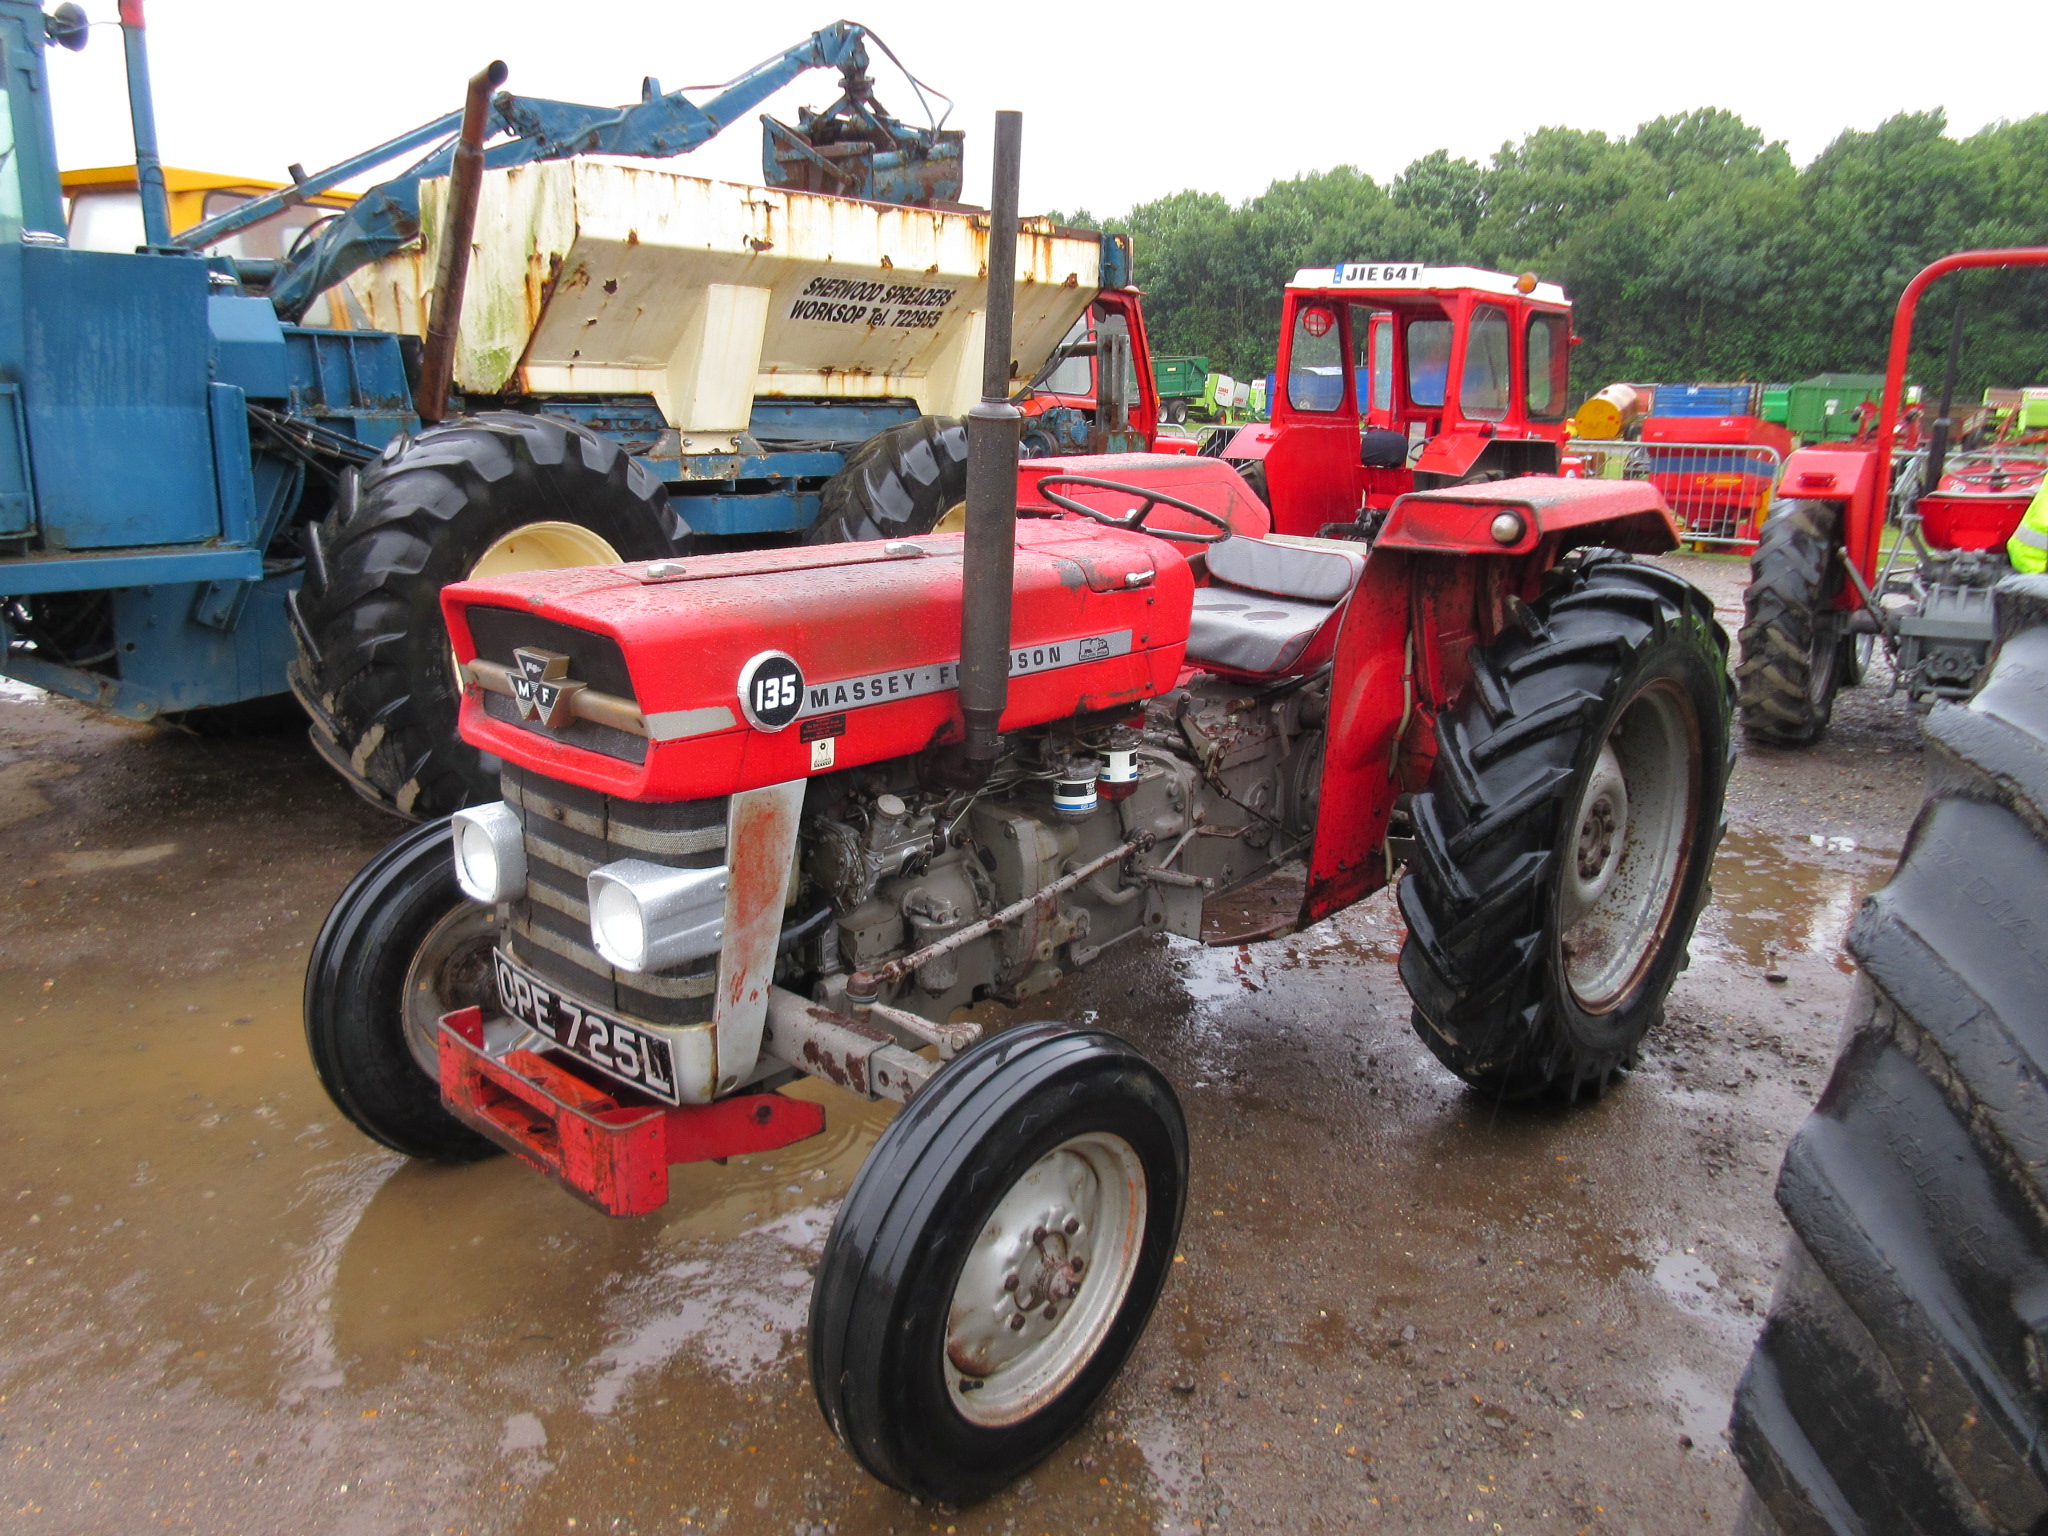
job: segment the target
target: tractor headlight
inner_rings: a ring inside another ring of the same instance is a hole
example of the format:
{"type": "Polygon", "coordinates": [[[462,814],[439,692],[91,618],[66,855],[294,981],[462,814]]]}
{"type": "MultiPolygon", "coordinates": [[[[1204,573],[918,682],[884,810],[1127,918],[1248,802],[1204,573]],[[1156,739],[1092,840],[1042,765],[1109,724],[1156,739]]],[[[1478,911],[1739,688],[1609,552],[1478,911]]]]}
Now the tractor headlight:
{"type": "Polygon", "coordinates": [[[661,971],[717,952],[721,946],[727,867],[677,869],[640,860],[622,860],[597,868],[587,878],[593,943],[601,956],[619,969],[635,972],[661,971]]]}
{"type": "Polygon", "coordinates": [[[503,801],[459,811],[452,818],[455,873],[462,890],[477,902],[492,903],[511,900],[523,892],[527,877],[522,823],[503,801]]]}

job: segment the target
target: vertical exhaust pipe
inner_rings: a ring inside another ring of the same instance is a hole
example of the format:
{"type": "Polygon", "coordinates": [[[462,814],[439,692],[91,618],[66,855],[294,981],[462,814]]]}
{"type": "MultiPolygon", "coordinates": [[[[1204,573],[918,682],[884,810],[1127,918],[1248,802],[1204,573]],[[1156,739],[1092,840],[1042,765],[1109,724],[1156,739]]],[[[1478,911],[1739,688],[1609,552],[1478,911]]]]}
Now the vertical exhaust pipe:
{"type": "Polygon", "coordinates": [[[1935,491],[1944,472],[1953,430],[1953,401],[1964,329],[1965,309],[1962,294],[1958,292],[1937,415],[1932,428],[1927,465],[1920,491],[1923,496],[1935,491]]]}
{"type": "Polygon", "coordinates": [[[169,246],[172,237],[166,184],[159,155],[146,48],[143,0],[119,0],[118,15],[124,41],[124,56],[134,147],[136,178],[144,226],[145,244],[151,247],[169,246]]]}
{"type": "Polygon", "coordinates": [[[1017,471],[1020,413],[1010,402],[1021,131],[1021,113],[1006,110],[996,114],[994,171],[987,260],[988,294],[985,322],[983,399],[969,412],[961,656],[958,696],[966,725],[960,765],[971,782],[980,783],[992,769],[998,750],[999,722],[1006,706],[1014,568],[1017,471]]]}
{"type": "Polygon", "coordinates": [[[507,66],[496,60],[469,80],[462,122],[450,172],[446,211],[431,313],[423,346],[415,410],[424,426],[444,419],[452,383],[453,365],[484,164],[483,144],[491,95],[507,79],[507,66]]]}

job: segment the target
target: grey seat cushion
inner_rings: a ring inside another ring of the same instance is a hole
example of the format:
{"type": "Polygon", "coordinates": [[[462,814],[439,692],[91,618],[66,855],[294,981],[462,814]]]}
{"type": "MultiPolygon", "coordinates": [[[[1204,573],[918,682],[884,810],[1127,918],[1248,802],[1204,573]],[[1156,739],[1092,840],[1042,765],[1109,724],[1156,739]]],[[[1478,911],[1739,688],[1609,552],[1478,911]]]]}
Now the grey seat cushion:
{"type": "Polygon", "coordinates": [[[1251,673],[1271,673],[1283,670],[1299,656],[1334,610],[1333,604],[1306,602],[1227,586],[1213,585],[1196,589],[1186,654],[1189,661],[1251,673]]]}
{"type": "Polygon", "coordinates": [[[1315,548],[1307,544],[1273,538],[1232,537],[1209,547],[1206,553],[1207,567],[1212,579],[1257,592],[1331,605],[1347,596],[1365,567],[1364,554],[1327,543],[1315,548]]]}

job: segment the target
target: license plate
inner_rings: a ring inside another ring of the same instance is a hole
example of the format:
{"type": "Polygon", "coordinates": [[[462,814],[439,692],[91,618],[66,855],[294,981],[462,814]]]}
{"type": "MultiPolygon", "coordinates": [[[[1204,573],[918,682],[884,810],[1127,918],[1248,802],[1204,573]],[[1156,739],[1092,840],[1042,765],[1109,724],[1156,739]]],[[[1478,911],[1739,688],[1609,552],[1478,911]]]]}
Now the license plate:
{"type": "Polygon", "coordinates": [[[679,1104],[670,1042],[638,1026],[568,998],[499,951],[494,951],[500,1006],[505,1014],[539,1033],[561,1049],[611,1077],[668,1103],[679,1104]]]}

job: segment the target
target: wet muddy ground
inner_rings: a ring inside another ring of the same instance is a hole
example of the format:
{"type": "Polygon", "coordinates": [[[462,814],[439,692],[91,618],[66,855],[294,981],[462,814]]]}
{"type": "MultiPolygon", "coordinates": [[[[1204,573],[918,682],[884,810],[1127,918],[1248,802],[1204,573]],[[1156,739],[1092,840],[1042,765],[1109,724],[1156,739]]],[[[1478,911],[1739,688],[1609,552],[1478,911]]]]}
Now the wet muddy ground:
{"type": "MultiPolygon", "coordinates": [[[[1743,749],[1709,915],[1642,1070],[1605,1100],[1570,1113],[1502,1111],[1468,1096],[1414,1038],[1394,965],[1401,925],[1385,895],[1296,938],[1246,950],[1127,945],[1032,1011],[1113,1026],[1156,1056],[1184,1095],[1195,1145],[1183,1255],[1154,1326],[1091,1426],[1016,1489],[963,1513],[919,1507],[867,1481],[828,1436],[802,1369],[807,1268],[884,1111],[834,1097],[823,1142],[676,1173],[674,1199],[656,1218],[608,1222],[507,1159],[455,1171],[408,1164],[365,1143],[327,1106],[298,1034],[306,945],[344,880],[396,829],[333,782],[296,736],[220,742],[109,723],[67,706],[0,696],[0,1522],[22,1536],[93,1531],[1000,1533],[1391,1530],[1607,1533],[1726,1530],[1740,1483],[1721,1436],[1731,1390],[1767,1302],[1783,1231],[1770,1192],[1783,1144],[1823,1083],[1852,970],[1839,945],[1857,901],[1887,874],[1921,794],[1920,745],[1907,711],[1868,688],[1845,699],[1827,744],[1805,755],[1743,749]]],[[[1676,557],[1736,621],[1740,565],[1676,557]]]]}

